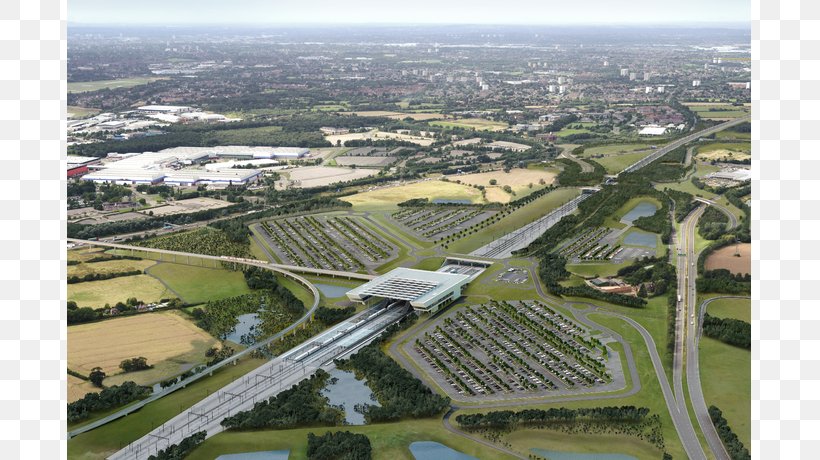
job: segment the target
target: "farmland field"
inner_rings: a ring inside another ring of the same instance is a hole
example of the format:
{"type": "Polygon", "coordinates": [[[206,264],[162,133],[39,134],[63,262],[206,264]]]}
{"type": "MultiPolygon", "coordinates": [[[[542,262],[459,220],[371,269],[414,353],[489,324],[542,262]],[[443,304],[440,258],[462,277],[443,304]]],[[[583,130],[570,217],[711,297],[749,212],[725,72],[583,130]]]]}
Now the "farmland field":
{"type": "MultiPolygon", "coordinates": [[[[547,170],[520,169],[516,168],[507,173],[501,170],[488,172],[460,175],[450,180],[456,180],[469,185],[482,185],[486,187],[502,187],[508,184],[516,194],[518,194],[529,189],[529,184],[533,184],[533,188],[543,188],[538,182],[543,179],[546,185],[550,185],[555,181],[556,174],[547,170]],[[493,179],[497,181],[497,186],[491,186],[489,181],[493,179]]],[[[488,197],[488,201],[495,201],[488,197]]],[[[507,200],[509,202],[509,194],[507,200]]]]}
{"type": "Polygon", "coordinates": [[[472,203],[479,203],[483,202],[480,191],[469,186],[437,180],[428,180],[410,184],[383,188],[341,198],[342,200],[350,202],[355,207],[362,209],[368,209],[392,207],[401,202],[414,198],[420,198],[458,200],[466,200],[472,203]]]}
{"type": "Polygon", "coordinates": [[[593,157],[601,155],[605,156],[629,153],[650,149],[650,144],[613,144],[611,145],[604,145],[586,148],[582,154],[578,155],[579,157],[584,158],[593,157]]]}
{"type": "Polygon", "coordinates": [[[190,304],[202,303],[213,300],[246,294],[251,292],[245,282],[242,272],[170,263],[158,263],[148,270],[148,274],[158,279],[179,295],[182,300],[190,304]]]}
{"type": "Polygon", "coordinates": [[[390,139],[395,139],[409,142],[424,146],[430,146],[434,141],[435,139],[403,134],[373,130],[368,132],[360,133],[352,133],[326,136],[325,140],[336,146],[339,141],[343,145],[346,141],[355,140],[362,140],[371,139],[375,140],[390,139]]]}
{"type": "Polygon", "coordinates": [[[139,384],[149,384],[185,371],[205,359],[205,351],[218,343],[214,338],[188,320],[180,312],[166,312],[148,313],[85,324],[75,325],[68,328],[68,368],[86,375],[95,367],[101,367],[108,375],[104,385],[119,384],[127,380],[132,380],[139,384]],[[145,371],[133,372],[115,376],[120,371],[119,366],[120,361],[139,356],[146,357],[148,363],[156,367],[145,371]]]}
{"type": "MultiPolygon", "coordinates": [[[[341,167],[312,166],[283,170],[279,174],[287,175],[290,181],[292,181],[294,186],[301,188],[306,188],[323,186],[343,181],[348,181],[374,175],[379,171],[372,169],[357,169],[341,167]]],[[[282,184],[288,181],[281,181],[282,184]]]]}
{"type": "Polygon", "coordinates": [[[99,392],[102,390],[96,387],[91,383],[81,379],[72,375],[67,375],[67,402],[70,403],[82,398],[88,393],[93,392],[99,392]]]}
{"type": "Polygon", "coordinates": [[[118,302],[124,302],[128,298],[135,297],[139,300],[146,302],[156,302],[163,298],[175,297],[175,294],[156,279],[149,275],[142,274],[138,275],[114,278],[105,280],[68,284],[68,300],[77,302],[79,307],[89,307],[98,308],[108,304],[113,305],[118,302]]]}
{"type": "Polygon", "coordinates": [[[90,274],[102,274],[117,273],[138,270],[145,270],[157,262],[150,260],[135,260],[124,259],[120,260],[113,260],[90,263],[83,263],[76,265],[71,265],[67,267],[67,277],[77,276],[80,277],[90,274]]]}
{"type": "Polygon", "coordinates": [[[90,117],[96,115],[101,111],[99,109],[82,107],[76,106],[67,106],[67,119],[78,119],[90,117]]]}
{"type": "Polygon", "coordinates": [[[68,82],[68,93],[78,93],[95,91],[107,88],[111,89],[122,88],[128,88],[146,84],[162,79],[155,77],[136,77],[131,78],[112,80],[82,82],[68,82]]]}
{"type": "Polygon", "coordinates": [[[733,273],[751,273],[751,243],[742,243],[738,245],[731,245],[717,250],[710,255],[705,262],[705,270],[711,270],[720,269],[722,268],[727,269],[733,273]],[[740,256],[735,257],[736,249],[740,256]]]}
{"type": "Polygon", "coordinates": [[[437,121],[428,123],[432,126],[436,126],[449,128],[453,127],[479,130],[494,131],[501,131],[507,129],[507,123],[493,121],[480,118],[465,118],[467,119],[462,119],[443,121],[437,121]]]}
{"type": "Polygon", "coordinates": [[[347,112],[342,114],[354,114],[358,116],[374,116],[385,117],[395,119],[403,119],[409,117],[419,121],[438,119],[442,118],[445,116],[438,113],[411,113],[388,111],[358,111],[356,112],[347,112]]]}

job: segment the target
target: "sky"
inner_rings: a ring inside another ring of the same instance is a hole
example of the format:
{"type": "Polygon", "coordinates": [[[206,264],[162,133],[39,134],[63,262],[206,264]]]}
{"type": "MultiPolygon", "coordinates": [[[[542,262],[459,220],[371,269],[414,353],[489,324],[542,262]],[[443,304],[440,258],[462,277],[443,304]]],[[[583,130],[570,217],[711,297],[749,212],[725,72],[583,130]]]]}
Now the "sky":
{"type": "Polygon", "coordinates": [[[340,24],[363,23],[392,24],[549,24],[573,25],[596,24],[645,24],[649,25],[682,24],[749,23],[751,0],[594,0],[402,0],[191,0],[68,0],[68,20],[73,23],[118,25],[125,24],[185,25],[196,24],[340,24]]]}

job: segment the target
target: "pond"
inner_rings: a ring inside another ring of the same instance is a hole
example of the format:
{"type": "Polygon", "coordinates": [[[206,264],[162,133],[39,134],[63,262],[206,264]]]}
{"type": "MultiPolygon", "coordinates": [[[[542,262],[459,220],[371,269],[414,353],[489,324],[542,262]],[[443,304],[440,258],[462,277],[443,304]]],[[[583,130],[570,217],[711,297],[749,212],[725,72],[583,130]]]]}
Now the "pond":
{"type": "Polygon", "coordinates": [[[288,460],[289,454],[289,450],[278,450],[276,451],[262,451],[220,455],[216,460],[288,460]]]}
{"type": "Polygon", "coordinates": [[[478,460],[477,458],[460,452],[440,443],[428,441],[419,441],[411,443],[409,447],[413,456],[417,460],[478,460]]]}
{"type": "Polygon", "coordinates": [[[658,208],[653,202],[643,201],[639,203],[629,211],[621,218],[621,222],[626,222],[631,224],[635,220],[641,217],[646,217],[654,215],[658,208]]]}
{"type": "Polygon", "coordinates": [[[638,231],[633,229],[624,237],[623,243],[626,245],[640,246],[653,248],[657,248],[657,238],[655,234],[651,233],[638,231]]]}
{"type": "Polygon", "coordinates": [[[439,198],[431,200],[432,204],[471,204],[471,201],[467,199],[444,199],[439,198]]]}
{"type": "Polygon", "coordinates": [[[324,284],[313,284],[325,297],[332,298],[343,297],[349,291],[354,288],[343,286],[332,285],[324,284]]]}
{"type": "Polygon", "coordinates": [[[236,343],[240,345],[242,336],[249,334],[254,331],[257,326],[261,323],[258,313],[250,313],[237,316],[238,322],[233,332],[227,334],[226,339],[236,343]]]}
{"type": "Polygon", "coordinates": [[[540,457],[547,458],[551,460],[637,460],[637,458],[629,455],[619,454],[586,453],[564,452],[535,448],[530,449],[530,451],[540,457]]]}
{"type": "Polygon", "coordinates": [[[357,380],[352,372],[335,369],[330,372],[329,383],[322,393],[329,399],[329,404],[336,406],[342,406],[345,411],[345,419],[347,424],[354,425],[365,425],[365,420],[364,415],[354,410],[356,406],[366,404],[379,406],[379,404],[364,380],[357,380]]]}

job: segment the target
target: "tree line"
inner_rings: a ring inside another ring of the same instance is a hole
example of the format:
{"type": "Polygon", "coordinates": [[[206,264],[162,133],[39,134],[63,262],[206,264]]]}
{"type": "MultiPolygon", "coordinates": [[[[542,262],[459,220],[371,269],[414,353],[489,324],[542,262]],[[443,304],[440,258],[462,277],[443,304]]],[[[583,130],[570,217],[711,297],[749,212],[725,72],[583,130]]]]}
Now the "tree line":
{"type": "Polygon", "coordinates": [[[601,407],[570,409],[562,407],[544,410],[540,409],[526,409],[519,411],[510,410],[471,414],[462,414],[456,417],[456,421],[462,428],[470,430],[483,428],[512,429],[516,427],[536,424],[573,422],[582,419],[598,421],[603,421],[633,423],[643,421],[650,413],[649,408],[632,406],[608,407],[601,407]]]}
{"type": "Polygon", "coordinates": [[[121,277],[132,276],[142,274],[143,270],[132,270],[130,271],[103,273],[90,273],[82,276],[73,275],[67,278],[67,284],[75,284],[77,283],[94,281],[105,280],[121,277]]]}
{"type": "Polygon", "coordinates": [[[122,384],[104,388],[100,393],[89,392],[82,398],[67,405],[67,418],[69,422],[77,422],[88,418],[94,412],[101,411],[121,406],[148,396],[152,392],[149,387],[140,386],[132,381],[127,381],[122,384]]]}
{"type": "Polygon", "coordinates": [[[340,322],[352,316],[355,312],[355,307],[351,306],[340,308],[329,308],[321,305],[314,313],[314,319],[319,321],[328,326],[330,326],[340,322]]]}
{"type": "Polygon", "coordinates": [[[750,460],[751,456],[748,450],[739,439],[728,424],[727,420],[723,417],[722,412],[718,407],[711,405],[708,410],[712,422],[731,459],[734,460],[750,460]]]}
{"type": "Polygon", "coordinates": [[[716,339],[727,344],[747,349],[751,349],[751,325],[744,321],[731,318],[719,318],[711,316],[707,313],[704,317],[703,328],[703,333],[708,337],[716,339]]]}
{"type": "Polygon", "coordinates": [[[703,272],[702,276],[697,279],[697,291],[703,293],[751,294],[751,275],[747,273],[745,274],[732,274],[728,269],[717,269],[703,272]]]}

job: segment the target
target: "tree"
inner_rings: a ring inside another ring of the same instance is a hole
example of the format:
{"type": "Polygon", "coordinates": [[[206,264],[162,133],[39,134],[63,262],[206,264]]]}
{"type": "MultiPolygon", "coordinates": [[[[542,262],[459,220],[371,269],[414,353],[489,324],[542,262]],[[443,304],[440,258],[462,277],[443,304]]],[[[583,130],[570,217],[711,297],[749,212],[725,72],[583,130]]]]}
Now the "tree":
{"type": "Polygon", "coordinates": [[[489,184],[492,185],[497,185],[497,180],[495,179],[490,179],[489,184]]]}
{"type": "Polygon", "coordinates": [[[103,385],[102,383],[106,376],[106,373],[99,367],[94,367],[89,375],[89,380],[96,386],[103,389],[103,385]]]}
{"type": "Polygon", "coordinates": [[[639,289],[638,292],[638,297],[645,298],[647,297],[647,291],[645,285],[646,284],[641,284],[639,289]]]}

